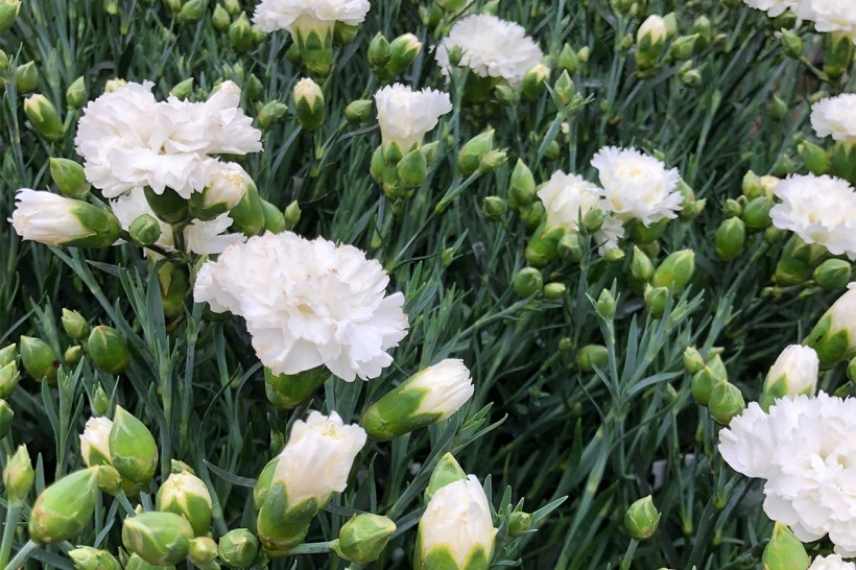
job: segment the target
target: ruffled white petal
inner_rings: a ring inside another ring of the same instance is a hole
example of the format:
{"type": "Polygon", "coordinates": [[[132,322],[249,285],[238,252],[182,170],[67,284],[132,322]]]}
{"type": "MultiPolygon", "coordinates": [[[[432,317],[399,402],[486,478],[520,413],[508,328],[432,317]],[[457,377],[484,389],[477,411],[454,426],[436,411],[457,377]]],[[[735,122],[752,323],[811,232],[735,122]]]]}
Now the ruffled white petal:
{"type": "Polygon", "coordinates": [[[416,91],[400,83],[380,89],[375,95],[378,121],[380,126],[383,144],[397,143],[401,150],[407,152],[413,145],[420,144],[427,133],[436,127],[440,117],[453,109],[448,93],[427,89],[416,91]]]}
{"type": "Polygon", "coordinates": [[[856,143],[856,94],[844,94],[839,96],[824,99],[812,106],[811,122],[817,136],[822,137],[832,136],[834,140],[852,143],[856,143]]]}
{"type": "Polygon", "coordinates": [[[86,228],[74,214],[76,201],[51,192],[28,189],[19,189],[16,195],[16,205],[11,217],[11,222],[17,234],[25,240],[30,240],[49,245],[61,245],[68,242],[90,236],[93,232],[86,228]]]}
{"type": "Polygon", "coordinates": [[[282,29],[292,31],[295,24],[300,19],[306,19],[318,22],[341,22],[351,25],[357,25],[363,22],[370,8],[369,0],[263,0],[257,5],[253,18],[254,23],[263,31],[270,32],[282,29]]]}

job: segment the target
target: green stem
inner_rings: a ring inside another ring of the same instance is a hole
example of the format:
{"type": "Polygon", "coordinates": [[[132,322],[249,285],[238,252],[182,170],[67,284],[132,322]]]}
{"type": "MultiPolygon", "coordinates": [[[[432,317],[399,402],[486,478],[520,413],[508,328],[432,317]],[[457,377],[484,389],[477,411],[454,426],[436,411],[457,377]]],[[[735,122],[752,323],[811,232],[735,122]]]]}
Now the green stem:
{"type": "Polygon", "coordinates": [[[620,570],[629,570],[639,543],[637,540],[633,539],[628,546],[623,558],[620,566],[620,570]]]}
{"type": "Polygon", "coordinates": [[[28,560],[31,555],[39,546],[35,541],[29,540],[16,554],[14,558],[6,565],[5,570],[17,570],[28,560]]]}
{"type": "Polygon", "coordinates": [[[313,554],[320,554],[329,552],[334,541],[326,541],[328,542],[310,543],[301,544],[287,553],[290,555],[313,554]]]}
{"type": "Polygon", "coordinates": [[[7,507],[4,527],[2,537],[2,543],[0,543],[0,568],[5,567],[9,560],[11,552],[14,535],[18,520],[21,508],[20,504],[10,502],[7,507]]]}

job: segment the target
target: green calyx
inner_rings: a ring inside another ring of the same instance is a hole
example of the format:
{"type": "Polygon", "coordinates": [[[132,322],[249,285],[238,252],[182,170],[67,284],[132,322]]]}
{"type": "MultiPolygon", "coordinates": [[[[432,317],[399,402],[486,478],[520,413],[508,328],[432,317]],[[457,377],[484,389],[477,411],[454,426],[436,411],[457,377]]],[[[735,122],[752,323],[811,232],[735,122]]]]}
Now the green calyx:
{"type": "Polygon", "coordinates": [[[424,389],[410,388],[413,377],[407,381],[395,388],[369,407],[364,413],[360,423],[371,437],[381,441],[389,440],[395,437],[427,426],[435,422],[440,418],[440,414],[417,414],[420,404],[426,393],[424,389]]]}
{"type": "Polygon", "coordinates": [[[321,366],[296,374],[275,374],[268,368],[264,368],[265,384],[265,390],[268,400],[274,405],[279,408],[288,410],[296,407],[303,402],[311,398],[314,392],[331,376],[325,367],[321,366]]]}
{"type": "Polygon", "coordinates": [[[184,518],[173,513],[153,511],[147,511],[132,517],[125,518],[122,530],[122,542],[127,550],[136,554],[150,564],[161,565],[177,564],[186,558],[190,551],[190,541],[193,537],[193,529],[184,518]]]}
{"type": "Polygon", "coordinates": [[[309,529],[312,520],[323,506],[313,497],[293,506],[288,504],[285,486],[280,482],[275,482],[270,488],[266,495],[257,517],[257,529],[259,540],[270,557],[276,558],[287,555],[289,551],[303,542],[309,529]]]}
{"type": "Polygon", "coordinates": [[[44,490],[37,499],[33,507],[29,523],[29,535],[32,540],[42,543],[53,543],[71,539],[79,534],[88,526],[94,512],[98,489],[97,480],[97,468],[89,468],[74,472],[60,479],[44,490]]]}
{"type": "Polygon", "coordinates": [[[155,472],[158,461],[158,449],[153,436],[146,426],[139,420],[120,406],[117,406],[109,439],[109,445],[112,464],[125,480],[135,483],[144,484],[151,480],[155,472]]]}

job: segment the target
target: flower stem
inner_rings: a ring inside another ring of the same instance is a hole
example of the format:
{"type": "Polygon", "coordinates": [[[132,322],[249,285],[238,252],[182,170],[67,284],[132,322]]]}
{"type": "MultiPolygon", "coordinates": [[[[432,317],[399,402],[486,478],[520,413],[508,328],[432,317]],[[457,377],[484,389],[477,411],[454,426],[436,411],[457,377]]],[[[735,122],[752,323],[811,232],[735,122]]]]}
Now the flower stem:
{"type": "Polygon", "coordinates": [[[627,549],[625,553],[620,566],[620,570],[629,570],[639,543],[634,538],[629,544],[627,549]]]}
{"type": "Polygon", "coordinates": [[[29,540],[16,554],[14,558],[6,565],[5,570],[18,570],[30,556],[39,546],[35,541],[29,540]]]}
{"type": "Polygon", "coordinates": [[[8,562],[10,557],[13,539],[21,508],[19,503],[10,502],[7,507],[2,539],[0,546],[0,568],[4,568],[8,562]]]}
{"type": "Polygon", "coordinates": [[[288,552],[289,555],[312,554],[328,553],[334,541],[326,541],[328,542],[310,543],[301,544],[288,552]]]}

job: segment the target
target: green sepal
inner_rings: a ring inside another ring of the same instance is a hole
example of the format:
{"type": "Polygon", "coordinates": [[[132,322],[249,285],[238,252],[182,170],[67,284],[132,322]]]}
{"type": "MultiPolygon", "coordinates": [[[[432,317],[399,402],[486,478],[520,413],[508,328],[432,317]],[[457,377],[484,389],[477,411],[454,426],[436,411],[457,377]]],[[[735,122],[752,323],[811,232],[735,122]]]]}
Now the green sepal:
{"type": "Polygon", "coordinates": [[[369,435],[375,439],[382,441],[388,440],[400,435],[425,427],[435,422],[440,418],[442,414],[415,414],[426,392],[421,389],[408,388],[408,381],[388,393],[368,408],[364,413],[360,422],[369,435]]]}
{"type": "Polygon", "coordinates": [[[280,482],[275,482],[268,492],[257,517],[257,529],[259,540],[270,557],[281,557],[286,555],[289,551],[303,542],[313,518],[317,515],[321,506],[316,499],[312,498],[303,501],[295,506],[289,506],[285,486],[280,482]]]}
{"type": "Polygon", "coordinates": [[[236,229],[245,235],[250,236],[258,235],[264,232],[265,228],[265,215],[260,196],[254,183],[248,187],[243,197],[237,205],[230,210],[230,216],[233,221],[232,228],[236,229]]]}
{"type": "Polygon", "coordinates": [[[146,187],[144,192],[147,202],[157,217],[167,223],[176,224],[186,220],[189,213],[188,202],[173,190],[169,188],[165,188],[162,194],[157,194],[151,188],[146,187]]]}
{"type": "Polygon", "coordinates": [[[321,387],[330,376],[328,371],[324,366],[320,366],[294,375],[282,374],[275,374],[267,368],[264,369],[265,383],[265,390],[268,400],[277,407],[286,410],[294,408],[310,398],[317,389],[321,387]]]}
{"type": "Polygon", "coordinates": [[[89,468],[74,472],[60,479],[44,490],[36,500],[31,513],[28,527],[30,539],[40,543],[55,543],[71,539],[81,533],[89,524],[93,516],[98,489],[96,468],[89,468]]]}

